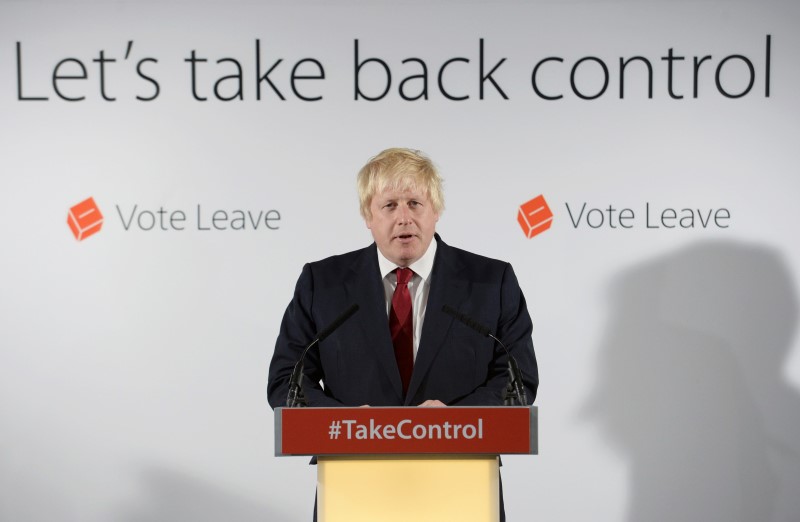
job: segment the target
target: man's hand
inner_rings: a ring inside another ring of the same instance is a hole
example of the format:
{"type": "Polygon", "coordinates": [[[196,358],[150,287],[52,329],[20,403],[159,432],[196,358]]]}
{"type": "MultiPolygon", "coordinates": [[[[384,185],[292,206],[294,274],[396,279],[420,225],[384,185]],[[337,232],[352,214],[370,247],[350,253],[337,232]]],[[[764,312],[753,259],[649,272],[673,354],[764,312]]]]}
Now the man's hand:
{"type": "Polygon", "coordinates": [[[447,405],[438,400],[427,400],[425,401],[418,406],[420,407],[446,407],[447,405]]]}

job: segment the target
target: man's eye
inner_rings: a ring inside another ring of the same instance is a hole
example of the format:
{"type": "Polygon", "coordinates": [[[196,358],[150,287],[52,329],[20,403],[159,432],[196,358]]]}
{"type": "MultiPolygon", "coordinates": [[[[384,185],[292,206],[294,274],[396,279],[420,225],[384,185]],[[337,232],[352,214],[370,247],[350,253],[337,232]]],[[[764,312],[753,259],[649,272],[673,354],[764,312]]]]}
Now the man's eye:
{"type": "Polygon", "coordinates": [[[420,202],[411,200],[413,201],[411,201],[409,202],[409,206],[413,207],[420,206],[421,204],[420,202]]]}

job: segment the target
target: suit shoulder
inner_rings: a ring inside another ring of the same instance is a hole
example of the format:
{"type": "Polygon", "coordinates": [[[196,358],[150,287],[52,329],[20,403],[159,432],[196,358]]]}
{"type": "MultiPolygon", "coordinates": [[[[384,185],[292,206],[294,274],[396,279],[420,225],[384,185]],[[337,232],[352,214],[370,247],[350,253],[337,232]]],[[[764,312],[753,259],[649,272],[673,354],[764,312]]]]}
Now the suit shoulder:
{"type": "Polygon", "coordinates": [[[320,260],[307,263],[313,273],[337,273],[342,274],[349,270],[355,265],[369,259],[368,257],[374,250],[374,246],[369,246],[364,248],[341,254],[334,255],[320,260]]]}
{"type": "Polygon", "coordinates": [[[511,265],[508,262],[501,260],[485,256],[455,247],[448,246],[451,255],[456,259],[465,265],[470,266],[479,267],[483,269],[498,270],[504,270],[511,265]]]}
{"type": "Polygon", "coordinates": [[[510,276],[513,278],[513,269],[508,262],[481,255],[448,245],[442,249],[442,268],[458,278],[462,278],[477,283],[500,284],[510,276]]]}

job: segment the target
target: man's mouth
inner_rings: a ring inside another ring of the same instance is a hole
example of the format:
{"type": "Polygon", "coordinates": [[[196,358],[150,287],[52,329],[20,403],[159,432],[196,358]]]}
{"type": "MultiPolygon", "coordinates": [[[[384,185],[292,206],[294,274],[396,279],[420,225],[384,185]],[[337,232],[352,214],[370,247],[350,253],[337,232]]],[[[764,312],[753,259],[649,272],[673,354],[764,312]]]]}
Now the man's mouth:
{"type": "Polygon", "coordinates": [[[402,241],[407,241],[413,239],[415,236],[412,234],[400,234],[394,237],[402,241]]]}

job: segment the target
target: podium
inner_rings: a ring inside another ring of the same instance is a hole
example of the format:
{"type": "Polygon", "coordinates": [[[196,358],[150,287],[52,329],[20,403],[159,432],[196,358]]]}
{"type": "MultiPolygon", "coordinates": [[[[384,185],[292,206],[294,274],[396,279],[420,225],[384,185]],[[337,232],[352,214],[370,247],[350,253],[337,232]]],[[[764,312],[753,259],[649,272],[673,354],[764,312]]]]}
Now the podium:
{"type": "Polygon", "coordinates": [[[499,454],[538,454],[538,425],[537,406],[523,407],[455,407],[433,408],[406,407],[338,408],[278,408],[275,412],[275,452],[277,456],[318,456],[318,520],[322,522],[395,521],[497,521],[499,514],[499,454]]]}

